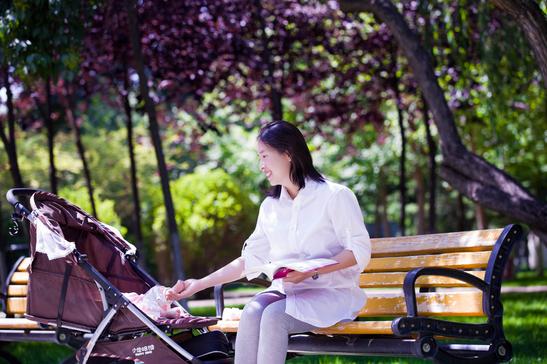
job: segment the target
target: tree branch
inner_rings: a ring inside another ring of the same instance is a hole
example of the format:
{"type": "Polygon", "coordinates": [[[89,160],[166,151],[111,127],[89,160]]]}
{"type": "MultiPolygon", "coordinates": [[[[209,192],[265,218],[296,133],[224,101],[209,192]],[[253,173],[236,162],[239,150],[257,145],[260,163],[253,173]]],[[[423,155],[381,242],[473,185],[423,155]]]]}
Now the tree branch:
{"type": "Polygon", "coordinates": [[[491,0],[498,8],[511,16],[519,26],[527,39],[532,50],[542,76],[545,87],[547,88],[547,20],[539,6],[535,1],[531,0],[491,0]]]}

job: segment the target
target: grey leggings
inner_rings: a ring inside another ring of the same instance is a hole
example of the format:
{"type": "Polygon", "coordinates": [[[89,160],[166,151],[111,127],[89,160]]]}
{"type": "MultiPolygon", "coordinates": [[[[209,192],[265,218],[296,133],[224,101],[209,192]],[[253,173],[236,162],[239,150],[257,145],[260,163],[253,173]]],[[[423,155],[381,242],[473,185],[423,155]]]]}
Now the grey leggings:
{"type": "Polygon", "coordinates": [[[288,344],[289,334],[307,332],[317,327],[299,320],[285,313],[286,301],[286,295],[276,291],[270,291],[258,294],[249,302],[244,307],[238,329],[235,346],[235,364],[277,364],[285,362],[288,344]]]}

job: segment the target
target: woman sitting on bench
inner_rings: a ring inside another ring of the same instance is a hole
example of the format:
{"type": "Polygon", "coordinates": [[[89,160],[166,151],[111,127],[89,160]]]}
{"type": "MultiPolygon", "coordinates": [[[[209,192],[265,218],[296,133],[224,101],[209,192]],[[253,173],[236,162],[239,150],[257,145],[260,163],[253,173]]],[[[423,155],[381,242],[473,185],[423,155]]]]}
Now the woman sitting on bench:
{"type": "Polygon", "coordinates": [[[255,230],[243,245],[241,257],[203,278],[178,281],[167,294],[168,299],[181,299],[213,286],[234,281],[246,276],[249,280],[258,277],[260,273],[253,268],[272,262],[288,259],[305,260],[319,258],[333,259],[336,263],[306,272],[290,271],[282,278],[273,279],[271,286],[254,296],[243,309],[235,344],[235,363],[285,363],[289,334],[300,333],[331,326],[342,321],[353,321],[365,303],[367,297],[359,285],[359,276],[370,260],[371,251],[369,235],[365,227],[360,207],[354,193],[346,187],[325,179],[315,168],[305,140],[298,128],[284,121],[275,121],[264,126],[259,133],[257,147],[260,160],[260,168],[272,186],[261,205],[255,230]]]}

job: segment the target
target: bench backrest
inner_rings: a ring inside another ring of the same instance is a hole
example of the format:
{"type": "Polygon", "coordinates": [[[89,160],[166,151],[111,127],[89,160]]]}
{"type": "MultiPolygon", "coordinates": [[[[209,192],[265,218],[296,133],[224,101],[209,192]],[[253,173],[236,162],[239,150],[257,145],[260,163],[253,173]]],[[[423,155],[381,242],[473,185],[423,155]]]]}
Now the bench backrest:
{"type": "Polygon", "coordinates": [[[27,294],[29,274],[27,270],[30,264],[30,258],[26,257],[21,257],[16,263],[7,278],[5,289],[6,299],[6,313],[8,317],[22,317],[26,311],[26,298],[27,294]]]}
{"type": "MultiPolygon", "coordinates": [[[[404,296],[401,288],[406,274],[411,269],[423,267],[444,267],[461,269],[484,280],[493,250],[505,230],[510,231],[511,225],[505,229],[496,229],[401,237],[371,239],[372,259],[360,277],[360,286],[366,290],[368,297],[367,303],[360,312],[360,317],[397,316],[406,315],[406,306],[404,296]],[[386,292],[385,288],[400,288],[391,292],[386,292]]],[[[418,278],[416,286],[424,288],[441,287],[434,292],[417,293],[418,313],[422,316],[484,316],[483,305],[483,295],[480,290],[458,280],[437,276],[423,276],[418,278]]]]}

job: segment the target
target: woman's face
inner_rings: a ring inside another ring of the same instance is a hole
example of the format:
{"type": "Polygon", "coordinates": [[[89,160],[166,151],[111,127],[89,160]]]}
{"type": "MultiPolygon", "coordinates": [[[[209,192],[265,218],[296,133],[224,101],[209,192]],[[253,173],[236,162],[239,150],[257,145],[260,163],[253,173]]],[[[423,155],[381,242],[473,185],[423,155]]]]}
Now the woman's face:
{"type": "Polygon", "coordinates": [[[257,149],[260,162],[260,169],[265,175],[272,186],[279,185],[288,185],[290,182],[290,156],[286,153],[280,153],[275,149],[264,143],[259,140],[257,144],[257,149]]]}

